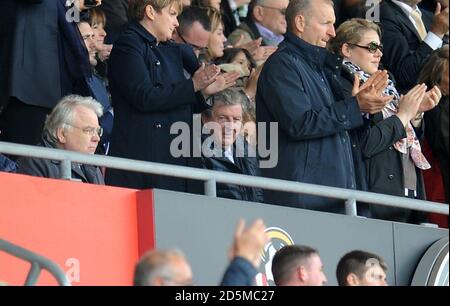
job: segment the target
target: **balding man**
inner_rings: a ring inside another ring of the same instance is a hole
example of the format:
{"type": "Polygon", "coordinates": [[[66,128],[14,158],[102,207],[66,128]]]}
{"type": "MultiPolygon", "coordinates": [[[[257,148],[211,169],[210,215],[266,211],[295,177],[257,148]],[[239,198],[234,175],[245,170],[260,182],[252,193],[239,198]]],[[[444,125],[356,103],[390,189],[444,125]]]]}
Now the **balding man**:
{"type": "Polygon", "coordinates": [[[253,0],[249,7],[249,12],[247,17],[229,37],[229,40],[233,45],[240,41],[240,45],[248,43],[257,39],[262,38],[263,45],[272,46],[278,46],[283,40],[287,28],[285,15],[289,0],[253,0]]]}
{"type": "MultiPolygon", "coordinates": [[[[363,124],[361,112],[380,111],[389,100],[381,94],[387,83],[387,72],[377,72],[370,80],[370,85],[361,91],[355,83],[356,96],[339,101],[334,98],[337,90],[342,87],[337,80],[341,67],[342,59],[327,52],[325,48],[328,41],[335,36],[335,16],[332,0],[291,0],[286,12],[288,28],[285,41],[280,45],[279,49],[266,63],[259,80],[257,94],[257,121],[265,124],[266,130],[259,128],[258,133],[265,133],[268,143],[274,144],[269,128],[272,122],[278,122],[278,164],[273,168],[261,169],[262,175],[266,177],[343,188],[352,189],[356,187],[350,140],[347,132],[363,124]]],[[[331,212],[344,213],[344,204],[338,201],[322,199],[317,197],[269,191],[263,195],[267,203],[331,212]]]]}

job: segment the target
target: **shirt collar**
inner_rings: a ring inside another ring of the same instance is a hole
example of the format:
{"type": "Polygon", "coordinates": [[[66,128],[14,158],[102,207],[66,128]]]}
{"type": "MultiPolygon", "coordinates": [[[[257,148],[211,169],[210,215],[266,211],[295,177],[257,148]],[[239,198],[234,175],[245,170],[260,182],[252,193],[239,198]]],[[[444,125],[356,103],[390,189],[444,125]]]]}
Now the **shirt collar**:
{"type": "Polygon", "coordinates": [[[421,15],[421,12],[417,5],[415,7],[411,7],[411,6],[403,2],[396,0],[392,0],[393,4],[394,3],[401,8],[404,13],[408,16],[410,16],[413,11],[418,11],[421,15]]]}
{"type": "Polygon", "coordinates": [[[274,43],[277,45],[283,41],[284,40],[284,36],[282,35],[278,35],[274,33],[270,30],[259,23],[257,22],[255,22],[255,24],[259,32],[263,38],[264,39],[274,43]]]}

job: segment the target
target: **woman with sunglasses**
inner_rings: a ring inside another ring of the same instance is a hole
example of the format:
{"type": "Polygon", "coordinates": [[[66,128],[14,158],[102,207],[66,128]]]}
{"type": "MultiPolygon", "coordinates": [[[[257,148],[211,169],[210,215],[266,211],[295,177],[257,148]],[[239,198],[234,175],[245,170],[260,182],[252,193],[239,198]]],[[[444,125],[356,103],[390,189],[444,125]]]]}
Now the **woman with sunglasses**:
{"type": "MultiPolygon", "coordinates": [[[[429,169],[430,165],[422,153],[418,137],[422,134],[422,123],[423,113],[434,108],[441,98],[441,91],[436,87],[427,92],[426,85],[419,84],[404,96],[400,96],[395,86],[394,80],[390,78],[384,94],[393,98],[380,112],[372,114],[362,114],[365,120],[365,125],[351,132],[353,154],[358,187],[360,189],[378,193],[424,199],[423,181],[421,171],[429,169]]],[[[352,19],[345,22],[337,29],[335,38],[329,42],[328,46],[330,50],[343,56],[343,73],[340,78],[343,88],[342,94],[346,96],[356,95],[358,84],[362,88],[371,75],[378,71],[383,54],[382,50],[380,28],[375,23],[362,19],[352,19]]],[[[370,211],[373,218],[404,222],[418,223],[426,221],[422,217],[412,211],[372,205],[370,211]]]]}

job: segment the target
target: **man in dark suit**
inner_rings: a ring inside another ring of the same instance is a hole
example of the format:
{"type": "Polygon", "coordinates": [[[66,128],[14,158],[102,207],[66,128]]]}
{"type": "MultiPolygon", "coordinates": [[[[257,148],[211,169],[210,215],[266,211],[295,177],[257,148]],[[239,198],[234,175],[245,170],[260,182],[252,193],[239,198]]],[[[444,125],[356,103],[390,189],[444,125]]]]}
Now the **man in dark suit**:
{"type": "Polygon", "coordinates": [[[422,0],[384,0],[380,7],[380,18],[383,31],[383,38],[384,50],[383,63],[387,69],[393,73],[397,83],[397,87],[401,93],[405,93],[416,85],[420,71],[431,53],[442,46],[444,35],[449,31],[449,8],[443,8],[438,4],[434,16],[425,10],[420,10],[417,6],[422,0]]]}
{"type": "Polygon", "coordinates": [[[62,96],[71,93],[88,94],[80,85],[85,76],[90,74],[90,67],[86,48],[82,45],[76,24],[67,20],[66,15],[67,9],[65,0],[26,0],[17,2],[4,14],[8,16],[9,23],[7,25],[14,34],[6,39],[7,45],[1,45],[1,55],[6,54],[7,58],[1,60],[7,63],[8,68],[1,80],[2,93],[0,103],[0,120],[3,133],[2,140],[33,145],[39,142],[41,132],[47,115],[62,96]]]}
{"type": "Polygon", "coordinates": [[[127,11],[128,11],[128,0],[103,0],[102,2],[101,9],[105,12],[107,22],[105,26],[105,30],[108,34],[107,38],[107,42],[111,44],[117,40],[121,32],[124,28],[128,21],[127,11]]]}

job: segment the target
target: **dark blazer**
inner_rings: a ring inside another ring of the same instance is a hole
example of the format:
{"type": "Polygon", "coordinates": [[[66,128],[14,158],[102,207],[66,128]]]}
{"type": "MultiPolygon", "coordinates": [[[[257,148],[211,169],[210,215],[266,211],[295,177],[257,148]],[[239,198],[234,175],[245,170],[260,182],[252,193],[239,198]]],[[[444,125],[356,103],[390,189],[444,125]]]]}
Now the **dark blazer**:
{"type": "MultiPolygon", "coordinates": [[[[277,51],[266,63],[259,80],[256,99],[257,111],[257,121],[266,124],[267,146],[276,144],[270,142],[269,126],[271,122],[278,123],[278,163],[274,168],[261,170],[263,176],[267,177],[342,188],[355,189],[354,173],[348,130],[360,126],[363,122],[356,98],[349,98],[339,102],[334,99],[332,88],[341,86],[335,82],[341,66],[342,59],[334,56],[325,49],[310,45],[289,32],[277,51]]],[[[264,194],[265,201],[269,203],[333,212],[344,212],[344,206],[341,201],[324,199],[312,196],[296,195],[270,191],[264,194]]],[[[258,133],[264,132],[258,128],[258,133]]]]}
{"type": "Polygon", "coordinates": [[[9,94],[10,74],[11,64],[12,46],[15,29],[16,17],[16,8],[17,4],[16,0],[4,0],[0,2],[0,12],[2,12],[2,18],[0,18],[0,88],[0,115],[5,110],[9,100],[9,94]]]}
{"type": "Polygon", "coordinates": [[[447,204],[449,201],[449,96],[443,98],[437,107],[429,112],[425,113],[426,137],[433,154],[439,162],[443,180],[446,199],[447,204]]]}
{"type": "MultiPolygon", "coordinates": [[[[382,112],[368,117],[364,117],[364,125],[350,131],[352,146],[354,164],[357,175],[358,187],[365,191],[404,197],[405,195],[403,163],[402,165],[401,153],[394,148],[394,144],[407,136],[402,121],[395,115],[384,120],[382,112]]],[[[417,223],[419,215],[408,210],[389,207],[370,205],[370,216],[377,219],[382,219],[400,222],[406,222],[417,223]]],[[[352,97],[353,80],[348,73],[341,73],[342,92],[345,96],[352,97]]],[[[420,169],[416,168],[417,186],[418,198],[425,199],[423,180],[420,169]]]]}
{"type": "Polygon", "coordinates": [[[69,93],[86,93],[77,82],[83,83],[83,72],[89,75],[88,53],[82,42],[80,34],[75,23],[65,21],[65,0],[25,0],[16,2],[16,19],[14,36],[11,47],[10,70],[8,92],[7,97],[12,96],[28,105],[38,106],[51,109],[55,106],[61,97],[69,93]]]}
{"type": "MultiPolygon", "coordinates": [[[[380,17],[383,34],[382,39],[384,46],[384,54],[382,61],[386,69],[392,72],[397,82],[397,88],[400,93],[404,93],[416,85],[421,70],[426,61],[433,51],[431,47],[426,43],[421,41],[418,33],[414,26],[402,9],[390,0],[384,0],[380,7],[380,17]]],[[[426,28],[429,30],[431,26],[433,16],[428,11],[422,10],[422,18],[426,28]]]]}
{"type": "Polygon", "coordinates": [[[104,11],[106,17],[106,21],[105,30],[107,34],[107,42],[112,44],[118,39],[122,30],[124,30],[124,26],[128,23],[128,18],[127,14],[128,10],[128,4],[129,0],[103,0],[100,8],[104,11]]]}
{"type": "MultiPolygon", "coordinates": [[[[61,179],[60,161],[41,159],[26,157],[22,157],[17,160],[18,168],[17,173],[21,174],[25,174],[38,177],[61,179]]],[[[103,176],[98,167],[87,165],[82,165],[84,171],[74,163],[72,163],[72,179],[82,181],[80,182],[102,185],[104,185],[104,181],[103,176]]],[[[49,148],[55,148],[45,140],[40,145],[41,146],[49,148]]]]}
{"type": "MultiPolygon", "coordinates": [[[[110,155],[124,158],[185,166],[190,165],[190,160],[185,157],[174,157],[170,151],[172,142],[178,135],[171,135],[171,126],[177,122],[183,122],[192,127],[194,108],[199,111],[206,109],[205,101],[201,93],[195,93],[192,79],[186,79],[183,70],[183,57],[180,45],[172,42],[157,44],[156,39],[142,26],[137,22],[131,22],[114,46],[109,62],[109,81],[114,109],[114,126],[110,150],[110,155]]],[[[108,169],[106,179],[107,183],[113,185],[140,189],[157,188],[181,191],[187,191],[187,181],[180,179],[135,173],[129,173],[108,169]]],[[[191,74],[195,71],[187,71],[191,74]]]]}
{"type": "MultiPolygon", "coordinates": [[[[233,148],[233,155],[234,163],[233,163],[221,154],[217,154],[212,157],[203,157],[202,159],[204,168],[206,169],[231,173],[236,174],[240,174],[259,177],[260,175],[258,160],[256,156],[256,152],[252,149],[244,138],[240,137],[237,141],[238,145],[235,144],[233,148]]],[[[217,196],[219,197],[254,202],[263,202],[263,192],[261,189],[228,184],[217,184],[217,196]]]]}
{"type": "Polygon", "coordinates": [[[228,0],[224,0],[220,2],[222,16],[222,20],[224,24],[224,34],[227,38],[237,27],[237,24],[233,14],[233,12],[230,5],[228,0]]]}

